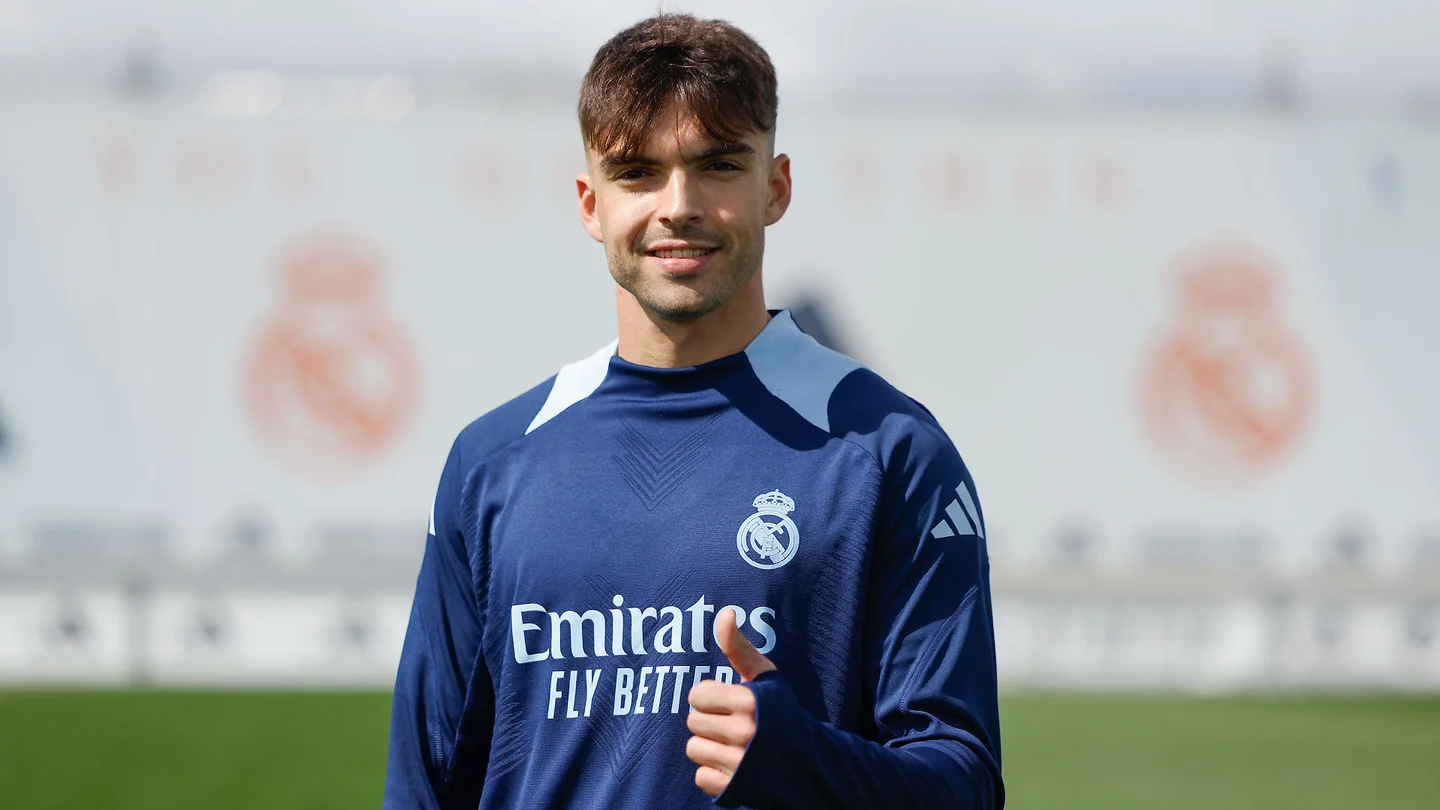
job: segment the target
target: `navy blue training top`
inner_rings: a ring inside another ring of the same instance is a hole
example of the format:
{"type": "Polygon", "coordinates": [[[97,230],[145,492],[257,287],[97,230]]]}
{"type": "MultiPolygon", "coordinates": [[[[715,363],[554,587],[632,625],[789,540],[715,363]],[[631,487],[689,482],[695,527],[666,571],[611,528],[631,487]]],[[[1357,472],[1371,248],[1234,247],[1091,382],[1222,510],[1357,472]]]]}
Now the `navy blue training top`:
{"type": "Polygon", "coordinates": [[[743,632],[779,668],[749,683],[757,698],[757,731],[719,805],[759,808],[999,808],[1003,806],[993,630],[984,524],[974,484],[954,446],[928,411],[858,363],[819,345],[782,310],[744,352],[694,367],[665,370],[628,363],[610,345],[465,427],[454,444],[441,476],[395,687],[384,808],[705,808],[712,803],[694,784],[695,765],[687,757],[686,692],[702,678],[739,681],[714,638],[714,621],[723,608],[735,607],[743,632]]]}

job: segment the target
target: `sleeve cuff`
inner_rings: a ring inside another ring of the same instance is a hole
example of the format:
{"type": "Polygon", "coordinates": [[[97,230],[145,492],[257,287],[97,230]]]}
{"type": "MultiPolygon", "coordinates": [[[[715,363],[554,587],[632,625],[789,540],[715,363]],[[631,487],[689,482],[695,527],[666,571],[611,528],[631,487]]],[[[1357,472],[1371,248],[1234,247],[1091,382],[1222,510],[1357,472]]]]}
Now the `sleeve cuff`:
{"type": "Polygon", "coordinates": [[[785,793],[796,789],[799,775],[794,753],[803,743],[813,721],[799,704],[789,684],[778,671],[770,671],[745,684],[754,692],[756,703],[756,731],[727,787],[713,802],[720,807],[733,808],[741,807],[768,808],[787,806],[785,793]]]}

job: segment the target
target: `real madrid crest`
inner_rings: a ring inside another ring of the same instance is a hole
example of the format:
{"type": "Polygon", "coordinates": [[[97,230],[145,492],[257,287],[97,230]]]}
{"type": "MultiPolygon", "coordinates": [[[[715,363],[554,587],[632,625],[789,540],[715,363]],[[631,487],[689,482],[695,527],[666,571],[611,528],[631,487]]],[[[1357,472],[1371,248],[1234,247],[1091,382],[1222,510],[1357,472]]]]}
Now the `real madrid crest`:
{"type": "Polygon", "coordinates": [[[752,503],[758,511],[743,522],[737,534],[737,546],[741,556],[752,566],[762,569],[774,569],[785,565],[794,557],[799,545],[799,529],[789,515],[795,508],[795,501],[777,490],[757,496],[752,503]]]}

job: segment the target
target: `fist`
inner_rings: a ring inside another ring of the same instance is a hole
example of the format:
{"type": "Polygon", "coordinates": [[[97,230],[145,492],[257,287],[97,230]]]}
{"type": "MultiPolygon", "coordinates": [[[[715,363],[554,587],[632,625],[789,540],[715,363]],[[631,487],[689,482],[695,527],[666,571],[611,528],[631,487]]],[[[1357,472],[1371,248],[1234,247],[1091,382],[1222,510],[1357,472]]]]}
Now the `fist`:
{"type": "MultiPolygon", "coordinates": [[[[689,715],[687,725],[693,736],[687,741],[686,754],[698,767],[695,778],[696,785],[711,798],[718,796],[729,784],[756,730],[756,704],[753,692],[743,685],[704,679],[689,691],[689,702],[693,710],[689,715]]],[[[776,668],[772,662],[758,651],[739,630],[734,612],[726,609],[717,616],[716,631],[720,646],[733,668],[744,682],[776,668]]]]}

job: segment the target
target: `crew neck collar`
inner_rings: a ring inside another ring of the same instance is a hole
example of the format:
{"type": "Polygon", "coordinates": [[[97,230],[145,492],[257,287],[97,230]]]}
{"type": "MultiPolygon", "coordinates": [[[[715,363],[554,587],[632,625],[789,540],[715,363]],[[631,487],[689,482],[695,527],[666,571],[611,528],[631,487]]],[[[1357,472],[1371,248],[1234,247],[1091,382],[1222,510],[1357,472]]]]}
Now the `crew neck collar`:
{"type": "Polygon", "coordinates": [[[788,335],[801,332],[788,309],[769,310],[771,318],[759,334],[741,351],[699,364],[689,366],[671,367],[648,366],[623,359],[618,354],[618,340],[615,344],[609,363],[611,369],[628,373],[657,377],[679,377],[700,375],[729,370],[745,362],[747,356],[757,351],[763,351],[781,341],[788,335]]]}

